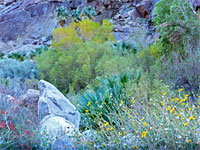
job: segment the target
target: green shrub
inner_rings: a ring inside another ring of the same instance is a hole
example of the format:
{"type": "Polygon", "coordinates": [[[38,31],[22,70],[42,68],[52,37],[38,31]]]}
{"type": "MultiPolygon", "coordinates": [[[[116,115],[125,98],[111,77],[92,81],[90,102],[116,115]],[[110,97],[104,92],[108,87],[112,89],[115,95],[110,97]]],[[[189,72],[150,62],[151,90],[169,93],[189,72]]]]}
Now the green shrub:
{"type": "Polygon", "coordinates": [[[37,84],[36,82],[38,78],[36,65],[32,62],[28,60],[26,60],[22,62],[20,62],[14,59],[10,59],[4,59],[0,60],[0,90],[3,90],[5,94],[11,95],[17,97],[25,93],[28,88],[33,88],[37,84]]]}
{"type": "MultiPolygon", "coordinates": [[[[105,42],[114,41],[114,35],[111,33],[113,29],[113,25],[108,20],[104,20],[102,24],[94,22],[88,19],[77,22],[71,22],[68,27],[62,28],[58,28],[54,30],[53,35],[53,41],[50,50],[41,54],[37,59],[37,65],[40,72],[41,78],[50,81],[61,90],[65,92],[69,91],[69,87],[77,91],[83,88],[94,79],[98,76],[103,75],[109,68],[103,67],[103,61],[100,61],[101,59],[107,61],[114,58],[114,53],[110,49],[110,44],[105,42]]],[[[111,65],[117,69],[114,73],[118,71],[119,61],[117,66],[111,65]]],[[[111,62],[117,62],[116,58],[115,60],[111,62]]],[[[124,57],[122,61],[126,61],[124,57]]],[[[124,64],[120,64],[121,66],[124,64]]]]}
{"type": "Polygon", "coordinates": [[[184,57],[184,52],[185,44],[190,44],[191,49],[196,49],[198,46],[200,34],[200,23],[198,19],[198,14],[193,10],[190,2],[189,1],[181,0],[170,0],[166,1],[161,1],[156,4],[154,9],[153,12],[154,16],[153,21],[156,26],[157,30],[157,31],[160,35],[160,39],[157,41],[160,43],[161,47],[161,54],[169,56],[169,54],[173,51],[177,52],[183,55],[184,57]]]}
{"type": "Polygon", "coordinates": [[[90,6],[86,7],[85,7],[82,12],[82,14],[86,16],[90,19],[91,19],[96,16],[96,13],[95,8],[94,8],[90,6]]]}
{"type": "Polygon", "coordinates": [[[131,54],[136,54],[137,52],[137,50],[133,44],[129,42],[123,41],[121,42],[113,43],[112,46],[113,49],[116,50],[117,53],[119,53],[119,55],[123,56],[131,54]]]}
{"type": "Polygon", "coordinates": [[[4,53],[0,52],[0,59],[3,59],[4,55],[4,53]]]}
{"type": "Polygon", "coordinates": [[[39,71],[40,69],[41,78],[50,81],[56,86],[63,91],[65,90],[65,92],[69,90],[69,86],[71,85],[76,91],[81,89],[85,87],[89,83],[99,75],[101,75],[100,71],[96,69],[96,68],[101,58],[110,53],[109,50],[110,48],[108,43],[103,44],[99,44],[95,42],[88,42],[81,44],[77,44],[72,47],[71,47],[66,51],[62,51],[50,49],[49,51],[45,52],[42,53],[37,59],[37,64],[39,71]]]}
{"type": "Polygon", "coordinates": [[[18,78],[24,80],[26,79],[37,78],[37,70],[36,65],[32,62],[28,60],[26,60],[22,62],[16,61],[18,60],[7,58],[9,59],[4,59],[0,60],[0,77],[4,79],[8,78],[18,78]]]}
{"type": "Polygon", "coordinates": [[[48,49],[49,48],[45,46],[41,46],[43,47],[37,48],[36,47],[35,51],[32,51],[29,56],[30,59],[32,59],[37,56],[41,54],[43,51],[47,51],[48,49]]]}
{"type": "Polygon", "coordinates": [[[9,56],[6,57],[13,59],[15,59],[19,61],[24,61],[26,58],[26,53],[16,52],[12,53],[7,55],[9,56]]]}

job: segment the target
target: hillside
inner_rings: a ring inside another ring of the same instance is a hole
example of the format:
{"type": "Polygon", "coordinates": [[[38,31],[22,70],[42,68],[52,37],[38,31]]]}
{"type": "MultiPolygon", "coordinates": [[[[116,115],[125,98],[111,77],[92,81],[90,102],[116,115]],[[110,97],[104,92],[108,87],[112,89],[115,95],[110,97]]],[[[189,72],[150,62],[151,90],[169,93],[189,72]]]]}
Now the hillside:
{"type": "Polygon", "coordinates": [[[159,149],[163,150],[174,149],[200,149],[200,129],[199,125],[200,119],[199,115],[200,101],[200,17],[200,0],[64,0],[0,0],[0,149],[20,150],[31,149],[53,149],[61,150],[98,149],[159,149]]]}

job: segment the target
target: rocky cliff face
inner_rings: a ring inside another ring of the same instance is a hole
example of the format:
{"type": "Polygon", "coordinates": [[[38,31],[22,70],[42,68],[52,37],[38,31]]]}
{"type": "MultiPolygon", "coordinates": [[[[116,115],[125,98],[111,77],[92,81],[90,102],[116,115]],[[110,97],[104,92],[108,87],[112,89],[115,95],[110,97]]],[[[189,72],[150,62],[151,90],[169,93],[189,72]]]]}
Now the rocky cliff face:
{"type": "MultiPolygon", "coordinates": [[[[148,20],[152,19],[152,10],[155,4],[158,0],[1,0],[0,3],[0,51],[7,53],[15,51],[31,51],[38,47],[42,45],[46,45],[50,44],[51,34],[56,25],[55,24],[55,9],[60,6],[64,6],[70,10],[78,8],[81,9],[88,5],[95,7],[97,14],[96,20],[101,21],[105,18],[112,18],[115,25],[115,29],[114,30],[117,40],[127,39],[129,35],[134,33],[137,28],[146,28],[145,24],[139,23],[138,19],[144,18],[148,20]]],[[[198,9],[200,5],[200,0],[191,0],[195,8],[198,9]]]]}

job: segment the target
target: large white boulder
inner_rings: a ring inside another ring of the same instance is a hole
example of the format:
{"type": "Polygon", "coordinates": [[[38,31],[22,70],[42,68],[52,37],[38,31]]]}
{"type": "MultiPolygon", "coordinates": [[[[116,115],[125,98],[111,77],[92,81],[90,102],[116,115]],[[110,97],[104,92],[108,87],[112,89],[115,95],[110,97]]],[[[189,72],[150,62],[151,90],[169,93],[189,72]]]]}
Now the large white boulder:
{"type": "Polygon", "coordinates": [[[53,115],[49,115],[45,117],[44,117],[40,123],[39,130],[42,137],[42,142],[45,143],[51,143],[51,147],[54,149],[56,147],[58,148],[59,145],[62,145],[62,147],[65,147],[69,149],[73,147],[73,142],[72,142],[73,137],[78,131],[76,127],[71,123],[65,119],[61,117],[53,115]],[[64,144],[61,144],[62,143],[64,144]]]}
{"type": "Polygon", "coordinates": [[[39,120],[42,120],[45,116],[49,115],[53,115],[62,117],[71,123],[74,124],[77,129],[79,129],[80,118],[80,114],[75,107],[59,90],[54,86],[50,83],[43,80],[41,80],[38,85],[40,93],[40,95],[38,105],[38,110],[39,120]]]}

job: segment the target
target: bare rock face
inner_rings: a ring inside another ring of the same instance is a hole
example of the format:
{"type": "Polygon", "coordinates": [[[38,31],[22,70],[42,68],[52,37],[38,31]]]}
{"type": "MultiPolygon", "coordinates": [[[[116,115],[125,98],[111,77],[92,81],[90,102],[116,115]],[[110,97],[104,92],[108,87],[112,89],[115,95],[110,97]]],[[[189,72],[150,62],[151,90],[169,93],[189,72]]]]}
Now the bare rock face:
{"type": "Polygon", "coordinates": [[[38,105],[38,110],[39,120],[42,120],[45,116],[49,115],[53,115],[62,117],[73,124],[74,124],[77,129],[79,128],[80,119],[80,115],[76,108],[57,88],[48,82],[41,80],[38,84],[40,95],[38,105]]]}
{"type": "MultiPolygon", "coordinates": [[[[45,1],[41,2],[37,2],[36,0],[18,0],[18,2],[15,1],[17,0],[9,0],[10,5],[2,9],[0,9],[0,51],[7,53],[16,49],[17,48],[18,48],[20,52],[20,47],[21,47],[27,44],[31,45],[35,45],[34,41],[37,40],[41,39],[42,37],[46,37],[50,36],[52,32],[55,27],[55,23],[54,19],[55,17],[54,13],[56,8],[62,5],[68,8],[68,3],[66,2],[62,2],[54,0],[49,2],[45,1]]],[[[43,44],[38,42],[38,45],[43,44]]]]}

